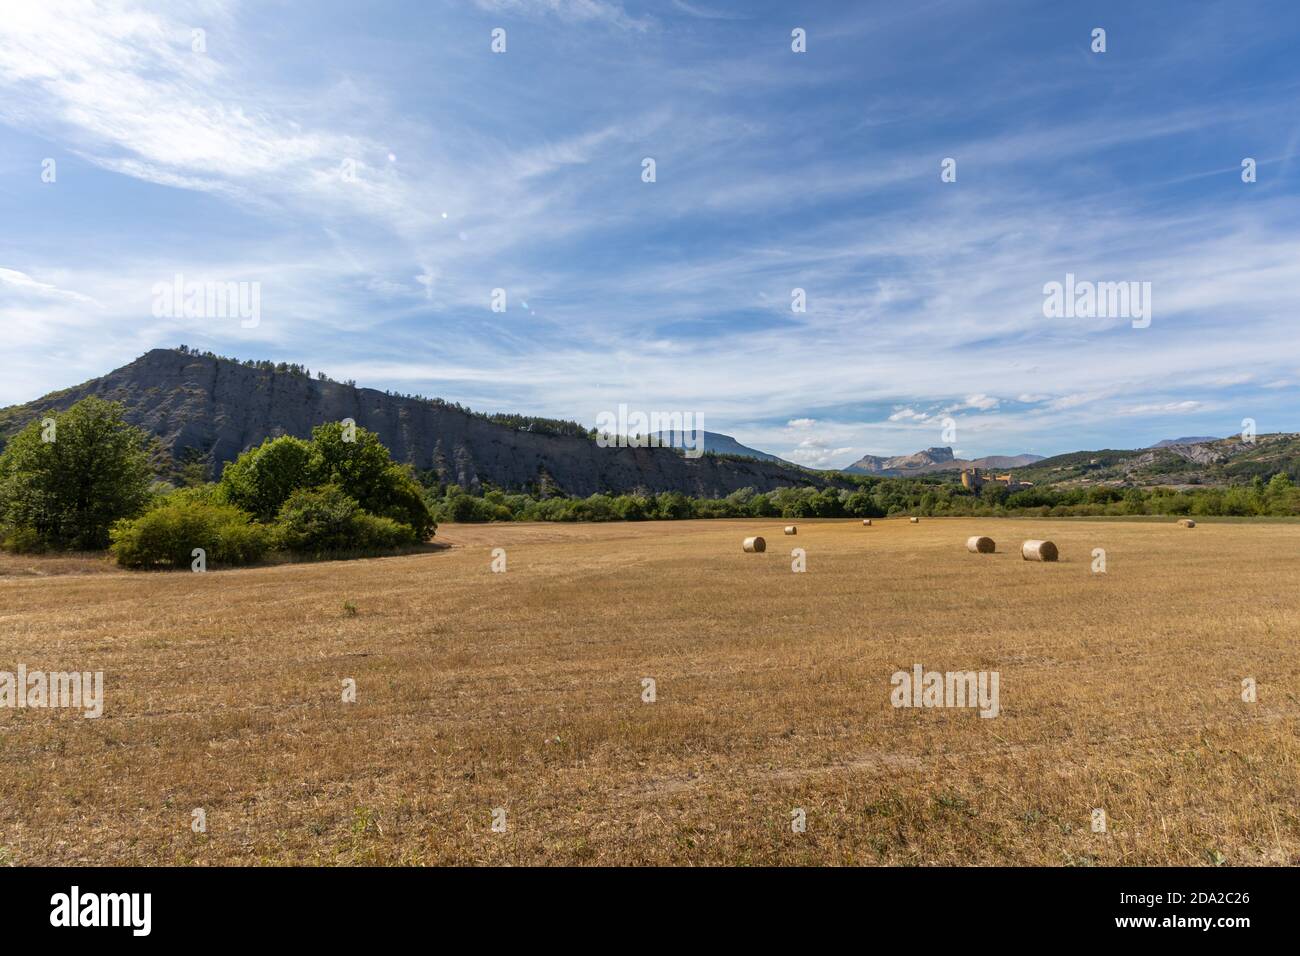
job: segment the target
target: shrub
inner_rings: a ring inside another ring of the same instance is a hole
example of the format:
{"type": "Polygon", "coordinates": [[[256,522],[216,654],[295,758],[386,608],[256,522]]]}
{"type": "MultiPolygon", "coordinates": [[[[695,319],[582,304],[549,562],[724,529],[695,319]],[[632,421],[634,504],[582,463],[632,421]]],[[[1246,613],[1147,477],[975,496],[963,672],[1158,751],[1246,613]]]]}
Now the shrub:
{"type": "Polygon", "coordinates": [[[362,511],[357,516],[355,527],[356,549],[364,551],[379,551],[411,546],[420,542],[417,534],[411,527],[384,516],[375,516],[362,511]]]}
{"type": "Polygon", "coordinates": [[[315,489],[306,489],[295,492],[285,503],[280,512],[277,528],[279,545],[290,552],[313,554],[336,552],[385,550],[419,543],[415,529],[386,517],[367,514],[357,501],[334,484],[315,489]]]}
{"type": "Polygon", "coordinates": [[[572,521],[571,499],[561,498],[550,498],[537,502],[530,510],[527,520],[550,521],[572,521]]]}
{"type": "MultiPolygon", "coordinates": [[[[395,464],[389,466],[380,476],[370,495],[370,505],[362,504],[366,511],[410,527],[419,541],[427,540],[435,531],[436,525],[433,515],[424,500],[422,488],[407,468],[395,464]]],[[[490,505],[494,519],[509,519],[509,510],[501,505],[490,505]]]]}
{"type": "Polygon", "coordinates": [[[218,504],[179,494],[166,497],[159,505],[138,518],[119,521],[111,530],[112,551],[121,566],[135,568],[188,566],[192,562],[194,549],[203,548],[209,565],[236,565],[252,563],[262,558],[272,544],[269,528],[253,523],[247,512],[228,504],[218,504]]]}
{"type": "Polygon", "coordinates": [[[437,516],[439,520],[460,523],[490,520],[490,516],[481,508],[482,500],[465,493],[453,485],[437,510],[437,516]]]}
{"type": "Polygon", "coordinates": [[[5,529],[4,535],[0,542],[0,547],[16,554],[30,554],[41,553],[47,550],[46,543],[38,531],[32,527],[23,525],[5,529]]]}
{"type": "Polygon", "coordinates": [[[280,546],[289,551],[302,552],[320,552],[351,549],[355,547],[354,531],[356,519],[361,510],[358,503],[336,486],[328,485],[318,489],[300,490],[292,494],[280,510],[277,523],[277,535],[280,546]]]}

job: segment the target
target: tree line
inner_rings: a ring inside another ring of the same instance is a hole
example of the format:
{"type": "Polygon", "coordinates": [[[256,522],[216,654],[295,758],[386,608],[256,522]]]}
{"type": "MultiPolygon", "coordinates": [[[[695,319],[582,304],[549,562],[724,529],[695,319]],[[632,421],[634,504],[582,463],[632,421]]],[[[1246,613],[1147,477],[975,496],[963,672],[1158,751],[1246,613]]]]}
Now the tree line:
{"type": "Polygon", "coordinates": [[[349,423],[328,423],[314,428],[310,440],[287,436],[268,439],[226,466],[219,482],[206,481],[198,468],[160,465],[168,459],[152,436],[126,422],[121,405],[90,397],[21,429],[0,453],[0,547],[17,552],[108,549],[123,567],[193,567],[198,555],[214,565],[248,564],[278,552],[301,556],[339,556],[388,553],[427,542],[440,522],[674,520],[697,518],[880,518],[899,515],[950,516],[1122,517],[1139,515],[1272,517],[1300,516],[1300,491],[1285,471],[1231,487],[1036,487],[1015,491],[997,485],[970,492],[950,477],[891,478],[843,475],[840,487],[786,487],[763,493],[747,487],[720,498],[692,497],[679,492],[565,495],[550,482],[525,493],[486,486],[472,491],[397,463],[375,433],[349,423]],[[179,488],[160,477],[165,474],[187,483],[179,488]]]}
{"type": "Polygon", "coordinates": [[[133,567],[201,567],[254,563],[277,551],[302,556],[341,556],[390,552],[425,542],[437,529],[422,487],[407,466],[396,464],[375,434],[355,426],[331,423],[314,428],[310,441],[287,436],[267,440],[226,467],[220,481],[175,488],[155,477],[156,439],[125,421],[122,405],[90,397],[17,433],[0,455],[0,546],[12,551],[109,550],[121,566],[133,567]]]}
{"type": "Polygon", "coordinates": [[[746,487],[721,498],[690,497],[679,492],[611,494],[595,494],[585,497],[514,492],[488,487],[472,492],[456,484],[431,482],[425,496],[436,519],[441,522],[670,520],[697,518],[881,518],[893,516],[1066,517],[1185,516],[1300,516],[1300,492],[1287,474],[1279,472],[1266,482],[1257,477],[1248,485],[1177,490],[1160,487],[1033,488],[1015,492],[987,486],[977,495],[948,477],[894,478],[843,476],[849,488],[788,487],[764,493],[746,487]]]}

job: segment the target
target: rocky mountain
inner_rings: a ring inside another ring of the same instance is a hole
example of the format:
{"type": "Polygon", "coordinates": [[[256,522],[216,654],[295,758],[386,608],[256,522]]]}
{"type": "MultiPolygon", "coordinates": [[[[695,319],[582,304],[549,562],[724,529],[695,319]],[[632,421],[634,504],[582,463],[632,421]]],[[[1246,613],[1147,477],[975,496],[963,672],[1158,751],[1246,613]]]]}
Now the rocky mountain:
{"type": "MultiPolygon", "coordinates": [[[[743,456],[760,460],[793,465],[779,457],[744,445],[731,436],[719,433],[704,431],[704,452],[713,454],[743,456]]],[[[688,434],[684,436],[678,433],[660,432],[656,438],[667,447],[685,448],[688,443],[694,440],[693,435],[688,434]]]]}
{"type": "Polygon", "coordinates": [[[1076,452],[1044,459],[1018,471],[1017,479],[1056,485],[1168,486],[1225,485],[1245,483],[1257,478],[1265,480],[1282,471],[1300,481],[1300,433],[1257,434],[1253,441],[1245,441],[1240,436],[1206,441],[1193,439],[1135,450],[1104,450],[1076,452]]]}
{"type": "Polygon", "coordinates": [[[1042,456],[1028,454],[1013,456],[989,456],[977,459],[955,459],[951,447],[932,447],[910,455],[890,457],[865,456],[843,470],[847,472],[892,477],[902,477],[975,467],[986,470],[1003,470],[1023,467],[1042,460],[1042,456]]]}
{"type": "Polygon", "coordinates": [[[584,496],[599,492],[677,491],[696,496],[722,496],[747,486],[763,492],[786,486],[839,484],[834,478],[773,461],[732,459],[708,455],[691,460],[668,448],[601,448],[590,438],[498,423],[454,405],[310,377],[305,370],[246,363],[182,350],[156,349],[109,374],[22,405],[0,410],[0,439],[49,411],[64,409],[89,394],[124,404],[128,421],[155,435],[174,460],[207,460],[214,475],[246,449],[276,435],[308,436],[314,425],[348,418],[378,434],[396,460],[436,472],[445,481],[476,489],[486,482],[509,489],[539,489],[584,496]]]}
{"type": "Polygon", "coordinates": [[[1186,437],[1162,440],[1149,447],[1154,448],[1164,448],[1176,445],[1193,445],[1214,442],[1220,440],[1212,436],[1200,436],[1198,437],[1186,437]]]}

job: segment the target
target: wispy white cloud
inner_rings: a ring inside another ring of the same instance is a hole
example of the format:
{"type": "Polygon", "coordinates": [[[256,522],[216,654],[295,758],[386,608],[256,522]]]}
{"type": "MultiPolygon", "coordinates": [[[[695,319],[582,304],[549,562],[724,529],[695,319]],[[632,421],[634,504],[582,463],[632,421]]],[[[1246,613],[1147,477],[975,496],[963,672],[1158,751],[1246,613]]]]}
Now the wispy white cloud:
{"type": "Polygon", "coordinates": [[[1204,403],[1194,400],[1185,400],[1177,402],[1153,403],[1140,404],[1127,407],[1121,410],[1124,414],[1135,415],[1145,415],[1155,413],[1187,413],[1202,408],[1204,403]]]}
{"type": "MultiPolygon", "coordinates": [[[[240,355],[278,354],[362,382],[583,420],[620,402],[703,411],[711,426],[817,466],[865,451],[892,455],[939,443],[943,418],[956,417],[963,447],[975,454],[1062,449],[1086,435],[1160,427],[1165,419],[1280,415],[1300,375],[1291,322],[1300,279],[1300,203],[1286,186],[1255,203],[1217,152],[1202,164],[1227,180],[1196,192],[1178,150],[1217,136],[1283,164],[1296,146],[1289,132],[1259,148],[1290,102],[1270,95],[1129,105],[1096,100],[1083,62],[966,61],[961,48],[940,48],[969,90],[934,89],[905,54],[913,44],[934,46],[933,14],[958,35],[970,14],[957,4],[825,16],[802,60],[761,10],[683,1],[658,20],[597,0],[491,0],[433,8],[444,30],[396,29],[338,39],[321,24],[309,43],[334,41],[322,70],[293,57],[291,13],[213,1],[172,5],[49,0],[0,17],[0,122],[93,165],[100,178],[156,188],[141,215],[63,229],[60,246],[0,241],[0,262],[37,285],[78,292],[61,295],[0,276],[15,352],[35,372],[0,383],[0,400],[19,401],[159,345],[185,341],[240,355]],[[173,273],[263,282],[266,317],[256,331],[151,318],[147,289],[173,273]],[[1154,284],[1155,316],[1146,330],[1122,318],[1045,320],[1041,288],[1066,274],[1154,284]],[[494,58],[483,34],[483,12],[527,23],[528,46],[494,58]],[[202,211],[186,242],[162,243],[148,207],[202,211]],[[938,159],[958,157],[958,183],[939,183],[938,159]],[[658,182],[640,181],[642,157],[657,158],[658,182]],[[193,51],[191,29],[207,24],[207,53],[193,51]],[[1139,174],[1126,164],[1137,148],[1154,158],[1139,174]],[[52,333],[64,343],[58,363],[43,359],[52,333]],[[507,289],[508,310],[491,312],[488,295],[507,289]],[[793,288],[807,291],[807,312],[790,311],[793,288]],[[722,12],[757,22],[712,22],[722,12]],[[1062,92],[1078,109],[1061,118],[1062,92]]],[[[1200,26],[1180,20],[1166,67],[1191,71],[1186,37],[1200,26]]],[[[1264,41],[1238,24],[1232,34],[1243,50],[1264,41]]],[[[1121,71],[1114,81],[1141,92],[1137,76],[1121,71]]]]}
{"type": "Polygon", "coordinates": [[[99,305],[93,298],[73,291],[62,289],[52,284],[39,281],[24,273],[16,270],[0,268],[0,283],[6,286],[13,292],[95,306],[99,305]]]}
{"type": "Polygon", "coordinates": [[[649,19],[630,16],[621,4],[612,0],[474,0],[475,5],[486,11],[508,15],[525,16],[552,15],[570,23],[599,22],[625,29],[640,31],[648,29],[652,23],[649,19]]]}
{"type": "Polygon", "coordinates": [[[745,15],[736,11],[709,7],[704,5],[688,3],[683,0],[672,0],[673,7],[679,11],[693,17],[709,20],[736,20],[745,19],[745,15]]]}

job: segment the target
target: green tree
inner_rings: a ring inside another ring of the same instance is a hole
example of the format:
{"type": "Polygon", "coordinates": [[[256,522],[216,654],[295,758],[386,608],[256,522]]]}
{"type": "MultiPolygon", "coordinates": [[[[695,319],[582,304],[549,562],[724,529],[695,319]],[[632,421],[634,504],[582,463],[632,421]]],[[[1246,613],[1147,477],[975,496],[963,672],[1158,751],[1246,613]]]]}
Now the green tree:
{"type": "Polygon", "coordinates": [[[614,499],[614,509],[618,516],[624,520],[635,521],[645,520],[652,510],[652,504],[645,496],[633,494],[631,495],[622,495],[614,499]]]}
{"type": "Polygon", "coordinates": [[[145,432],[125,422],[121,405],[89,396],[49,420],[32,422],[11,440],[0,457],[0,519],[7,540],[16,535],[32,545],[78,549],[101,549],[109,544],[109,530],[115,521],[139,514],[148,500],[151,475],[147,451],[149,438],[145,432]]]}
{"type": "Polygon", "coordinates": [[[422,488],[410,470],[393,462],[389,452],[375,433],[363,428],[346,429],[341,423],[329,423],[313,429],[311,446],[312,452],[308,470],[311,486],[335,484],[370,514],[391,518],[414,529],[419,540],[425,540],[436,526],[424,499],[422,488]]]}
{"type": "Polygon", "coordinates": [[[309,466],[312,458],[312,446],[308,443],[291,435],[266,440],[259,446],[245,452],[223,470],[220,487],[225,500],[245,510],[264,523],[273,520],[292,493],[310,484],[309,466]]]}
{"type": "Polygon", "coordinates": [[[1294,483],[1286,472],[1279,472],[1272,477],[1267,486],[1266,495],[1268,513],[1272,515],[1288,515],[1293,513],[1296,499],[1294,483]]]}
{"type": "Polygon", "coordinates": [[[655,498],[655,508],[656,518],[670,520],[687,519],[693,516],[693,510],[691,502],[683,493],[674,491],[660,493],[655,498]]]}
{"type": "Polygon", "coordinates": [[[982,501],[991,507],[999,507],[1005,505],[1011,494],[1010,488],[1003,484],[984,485],[979,491],[979,495],[982,501]]]}
{"type": "Polygon", "coordinates": [[[878,507],[870,494],[864,490],[858,490],[849,495],[844,506],[847,513],[852,516],[859,517],[884,517],[884,511],[878,507]]]}
{"type": "Polygon", "coordinates": [[[819,494],[814,496],[812,500],[815,516],[820,517],[843,517],[846,513],[843,502],[838,491],[832,488],[826,488],[819,494]]]}

